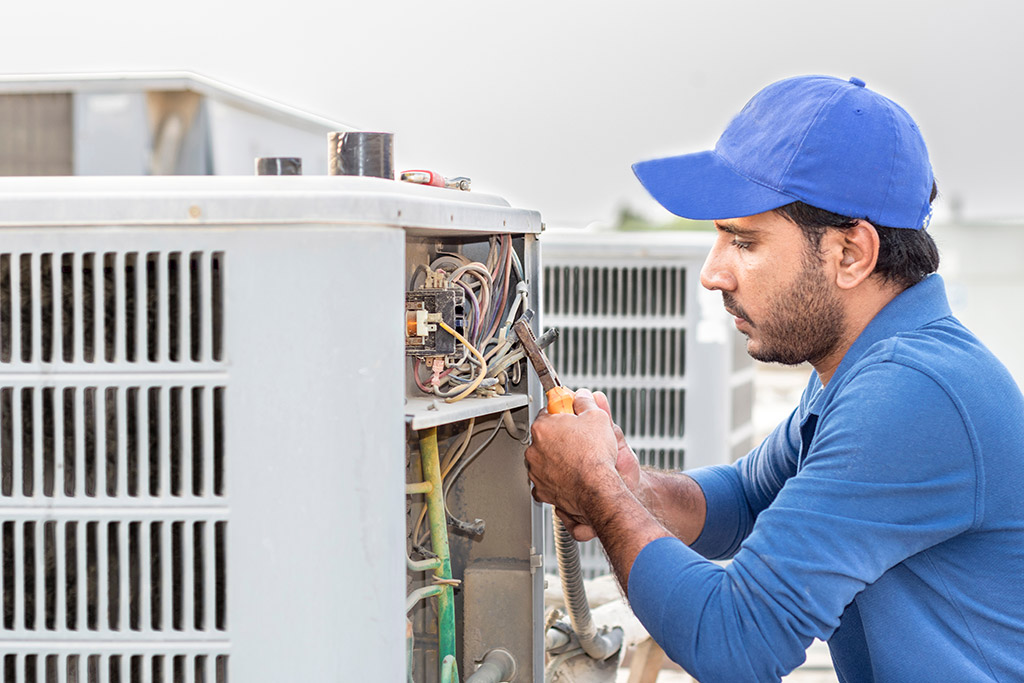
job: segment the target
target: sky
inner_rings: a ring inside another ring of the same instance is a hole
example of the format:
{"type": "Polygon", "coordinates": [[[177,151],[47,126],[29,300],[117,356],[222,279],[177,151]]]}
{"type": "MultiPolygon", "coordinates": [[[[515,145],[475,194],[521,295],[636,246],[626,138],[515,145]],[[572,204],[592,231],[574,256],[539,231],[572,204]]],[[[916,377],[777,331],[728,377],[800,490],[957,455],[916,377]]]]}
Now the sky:
{"type": "Polygon", "coordinates": [[[1024,4],[1010,1],[862,0],[854,3],[796,0],[582,2],[553,0],[413,2],[408,0],[251,2],[177,0],[173,3],[119,0],[7,2],[0,28],[0,73],[45,73],[189,70],[358,128],[394,132],[396,168],[430,168],[449,176],[469,176],[475,190],[503,195],[516,205],[539,210],[548,224],[567,227],[610,223],[624,206],[659,222],[672,217],[645,194],[629,168],[636,160],[709,149],[732,116],[765,84],[791,75],[817,73],[864,79],[869,87],[898,101],[916,118],[927,140],[941,193],[936,221],[1024,218],[1024,135],[1021,130],[1024,4]]]}

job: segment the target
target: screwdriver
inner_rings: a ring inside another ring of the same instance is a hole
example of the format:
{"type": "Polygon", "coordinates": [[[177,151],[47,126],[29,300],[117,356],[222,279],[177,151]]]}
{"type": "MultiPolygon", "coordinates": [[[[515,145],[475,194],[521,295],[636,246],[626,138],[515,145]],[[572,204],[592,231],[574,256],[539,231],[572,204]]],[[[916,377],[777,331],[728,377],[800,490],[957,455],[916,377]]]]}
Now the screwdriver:
{"type": "Polygon", "coordinates": [[[524,352],[536,371],[547,399],[547,410],[549,414],[574,413],[573,405],[574,393],[569,389],[561,384],[553,367],[537,343],[536,339],[526,320],[520,319],[513,324],[513,329],[519,338],[524,352]]]}
{"type": "Polygon", "coordinates": [[[471,180],[465,177],[461,177],[447,178],[434,171],[417,169],[404,171],[400,175],[400,180],[412,183],[468,191],[470,190],[471,180]]]}

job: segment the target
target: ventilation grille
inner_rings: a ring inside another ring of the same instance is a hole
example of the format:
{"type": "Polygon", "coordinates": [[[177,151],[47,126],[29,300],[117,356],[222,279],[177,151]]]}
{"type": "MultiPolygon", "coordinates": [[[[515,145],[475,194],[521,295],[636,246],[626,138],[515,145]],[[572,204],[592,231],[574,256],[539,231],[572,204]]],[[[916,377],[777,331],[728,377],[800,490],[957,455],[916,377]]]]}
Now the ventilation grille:
{"type": "Polygon", "coordinates": [[[675,266],[599,266],[551,265],[544,268],[544,310],[546,315],[599,316],[625,316],[679,317],[685,314],[685,286],[686,268],[675,266]]]}
{"type": "Polygon", "coordinates": [[[0,120],[4,121],[0,129],[0,176],[73,175],[73,114],[72,97],[70,93],[12,93],[0,95],[0,120]]]}
{"type": "Polygon", "coordinates": [[[0,253],[0,363],[194,363],[223,360],[223,276],[224,256],[222,252],[176,251],[170,252],[0,253]]]}
{"type": "Polygon", "coordinates": [[[615,419],[635,448],[677,448],[684,433],[684,408],[688,322],[685,303],[687,266],[639,264],[617,266],[564,264],[546,266],[544,323],[559,328],[559,335],[547,351],[563,382],[571,386],[583,386],[607,392],[615,419]]]}
{"type": "Polygon", "coordinates": [[[611,387],[591,386],[593,391],[602,391],[607,395],[612,409],[614,422],[619,425],[627,439],[633,438],[675,439],[684,435],[684,403],[685,393],[684,389],[639,387],[611,387]]]}
{"type": "Polygon", "coordinates": [[[225,252],[213,250],[123,251],[94,250],[0,254],[0,399],[0,595],[3,607],[0,635],[3,681],[135,682],[150,681],[226,681],[228,637],[228,474],[225,445],[227,379],[224,348],[225,252]]]}
{"type": "Polygon", "coordinates": [[[546,354],[562,375],[597,377],[626,378],[636,377],[643,378],[682,377],[685,371],[685,330],[681,328],[625,327],[583,327],[565,326],[546,354]]]}
{"type": "Polygon", "coordinates": [[[2,591],[4,608],[3,627],[5,631],[43,632],[205,632],[226,630],[225,568],[226,522],[196,521],[110,521],[102,520],[48,521],[7,521],[0,524],[3,555],[2,591]]]}
{"type": "Polygon", "coordinates": [[[132,654],[37,654],[23,655],[7,654],[2,657],[2,683],[228,683],[228,654],[153,654],[149,652],[132,654]]]}
{"type": "Polygon", "coordinates": [[[153,498],[220,498],[225,495],[224,424],[224,386],[92,386],[55,387],[0,386],[0,506],[15,499],[67,499],[81,505],[81,499],[117,498],[121,504],[153,498]]]}
{"type": "Polygon", "coordinates": [[[683,469],[684,454],[682,449],[666,448],[639,448],[634,450],[639,461],[642,466],[671,471],[678,471],[683,469]]]}

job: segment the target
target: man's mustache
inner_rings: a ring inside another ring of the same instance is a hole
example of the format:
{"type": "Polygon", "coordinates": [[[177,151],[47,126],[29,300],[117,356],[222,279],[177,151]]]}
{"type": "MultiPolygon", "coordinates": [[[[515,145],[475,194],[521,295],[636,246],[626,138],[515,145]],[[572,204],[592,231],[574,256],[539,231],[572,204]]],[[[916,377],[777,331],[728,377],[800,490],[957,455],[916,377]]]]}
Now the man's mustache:
{"type": "Polygon", "coordinates": [[[726,310],[731,314],[742,319],[752,326],[754,326],[754,324],[744,310],[737,304],[733,295],[727,292],[722,292],[723,304],[726,310]]]}

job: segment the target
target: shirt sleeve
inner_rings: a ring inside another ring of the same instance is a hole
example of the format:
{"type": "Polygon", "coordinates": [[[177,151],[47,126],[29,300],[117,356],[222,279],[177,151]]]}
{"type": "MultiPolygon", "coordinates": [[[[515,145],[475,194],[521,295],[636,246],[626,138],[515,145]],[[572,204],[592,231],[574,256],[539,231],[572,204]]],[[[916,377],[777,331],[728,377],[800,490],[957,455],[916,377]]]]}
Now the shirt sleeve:
{"type": "Polygon", "coordinates": [[[691,547],[700,554],[711,559],[730,559],[751,531],[758,515],[770,505],[787,480],[796,473],[800,444],[799,426],[803,408],[797,408],[787,419],[780,423],[758,447],[732,465],[715,465],[686,472],[701,486],[707,505],[707,514],[703,530],[691,547]]]}
{"type": "Polygon", "coordinates": [[[777,679],[802,663],[813,637],[827,639],[837,627],[843,611],[861,590],[904,559],[970,528],[975,519],[977,498],[974,441],[956,401],[936,382],[918,370],[892,363],[875,363],[858,372],[819,418],[816,437],[798,474],[786,480],[771,506],[761,511],[756,524],[728,567],[717,566],[675,539],[661,538],[647,545],[635,559],[628,581],[628,593],[634,611],[654,638],[672,658],[703,682],[777,679]]]}

